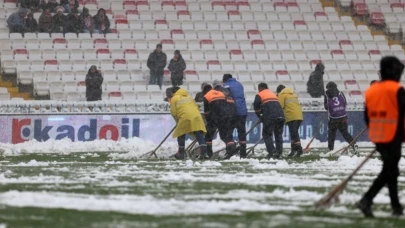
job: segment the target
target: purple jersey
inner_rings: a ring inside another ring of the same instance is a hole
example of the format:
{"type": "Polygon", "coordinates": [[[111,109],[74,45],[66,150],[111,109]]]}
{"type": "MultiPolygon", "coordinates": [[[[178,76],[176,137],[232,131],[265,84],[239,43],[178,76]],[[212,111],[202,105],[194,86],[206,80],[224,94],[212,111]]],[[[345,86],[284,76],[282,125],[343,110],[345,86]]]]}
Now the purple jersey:
{"type": "Polygon", "coordinates": [[[326,98],[328,99],[328,107],[329,117],[332,118],[339,118],[347,116],[346,107],[346,100],[343,94],[340,92],[338,96],[330,98],[331,97],[326,98]]]}

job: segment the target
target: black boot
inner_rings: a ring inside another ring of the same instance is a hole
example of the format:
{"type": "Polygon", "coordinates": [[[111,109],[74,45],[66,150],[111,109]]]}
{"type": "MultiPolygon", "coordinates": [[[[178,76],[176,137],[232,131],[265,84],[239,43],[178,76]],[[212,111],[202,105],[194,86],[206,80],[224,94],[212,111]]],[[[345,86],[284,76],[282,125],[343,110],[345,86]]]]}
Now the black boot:
{"type": "Polygon", "coordinates": [[[282,152],[275,152],[274,156],[272,157],[275,159],[282,159],[282,152]]]}
{"type": "Polygon", "coordinates": [[[301,144],[299,143],[300,144],[295,144],[295,149],[297,152],[295,156],[295,157],[299,157],[303,154],[303,150],[301,144]]]}
{"type": "Polygon", "coordinates": [[[200,160],[203,160],[211,158],[208,156],[207,150],[207,146],[203,145],[204,146],[200,146],[200,157],[199,155],[200,160]]]}
{"type": "Polygon", "coordinates": [[[183,147],[179,147],[178,152],[173,156],[177,159],[180,160],[184,160],[185,154],[185,148],[183,147]]]}
{"type": "Polygon", "coordinates": [[[294,156],[296,151],[295,144],[293,143],[291,143],[291,151],[287,156],[289,157],[293,157],[294,156]]]}
{"type": "Polygon", "coordinates": [[[359,208],[365,216],[365,217],[369,217],[370,218],[374,217],[371,206],[372,206],[372,203],[364,198],[361,200],[356,204],[357,208],[359,208]]]}
{"type": "Polygon", "coordinates": [[[240,148],[239,152],[240,154],[240,158],[246,158],[247,154],[246,153],[246,144],[240,144],[240,148]]]}
{"type": "Polygon", "coordinates": [[[212,143],[207,143],[207,154],[209,158],[212,158],[213,154],[212,143]]]}
{"type": "Polygon", "coordinates": [[[226,149],[226,153],[224,159],[226,160],[231,158],[236,152],[236,147],[235,143],[229,143],[228,145],[227,143],[226,149]]]}
{"type": "Polygon", "coordinates": [[[399,208],[394,208],[393,211],[392,215],[396,217],[398,217],[404,215],[403,210],[403,208],[401,207],[397,207],[399,208]]]}
{"type": "Polygon", "coordinates": [[[300,150],[298,150],[296,155],[294,156],[296,157],[300,157],[303,153],[302,147],[300,150]]]}

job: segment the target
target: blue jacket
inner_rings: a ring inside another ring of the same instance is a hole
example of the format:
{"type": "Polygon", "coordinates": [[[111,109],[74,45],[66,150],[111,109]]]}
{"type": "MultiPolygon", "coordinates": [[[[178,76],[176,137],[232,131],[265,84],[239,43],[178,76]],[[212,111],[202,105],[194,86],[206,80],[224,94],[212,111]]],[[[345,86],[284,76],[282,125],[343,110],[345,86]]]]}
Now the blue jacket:
{"type": "Polygon", "coordinates": [[[20,17],[18,12],[11,14],[7,20],[8,27],[11,29],[12,29],[16,26],[24,26],[24,18],[22,18],[20,17]]]}
{"type": "Polygon", "coordinates": [[[235,78],[231,78],[224,84],[224,88],[229,89],[235,102],[236,107],[238,116],[247,116],[247,110],[245,97],[244,92],[244,88],[242,84],[234,79],[235,78]]]}

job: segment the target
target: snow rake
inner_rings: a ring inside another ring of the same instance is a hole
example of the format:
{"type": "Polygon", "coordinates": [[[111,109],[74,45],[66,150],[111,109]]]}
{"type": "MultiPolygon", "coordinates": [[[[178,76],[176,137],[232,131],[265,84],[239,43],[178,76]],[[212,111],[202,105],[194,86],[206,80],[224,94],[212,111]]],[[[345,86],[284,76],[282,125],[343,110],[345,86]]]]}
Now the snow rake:
{"type": "Polygon", "coordinates": [[[345,188],[348,183],[357,173],[364,165],[374,154],[376,151],[376,149],[374,149],[358,166],[351,174],[338,185],[333,188],[327,195],[322,198],[315,204],[316,208],[320,209],[324,209],[328,208],[333,204],[336,202],[339,202],[339,196],[340,194],[345,188]]]}
{"type": "Polygon", "coordinates": [[[173,128],[161,142],[154,150],[146,153],[140,156],[140,158],[145,157],[143,156],[148,156],[149,159],[153,154],[156,157],[154,158],[158,158],[156,154],[156,152],[167,139],[174,131],[176,128],[176,126],[173,127],[173,128]]]}
{"type": "Polygon", "coordinates": [[[263,136],[261,139],[256,142],[256,144],[251,147],[250,146],[247,150],[246,156],[247,158],[250,153],[251,151],[253,155],[254,153],[254,148],[263,140],[263,136]]]}
{"type": "MultiPolygon", "coordinates": [[[[246,132],[245,136],[247,136],[250,132],[254,130],[254,128],[260,124],[261,123],[260,119],[259,121],[257,121],[253,127],[248,131],[246,132]]],[[[213,151],[213,155],[216,155],[225,150],[226,150],[226,146],[225,148],[223,148],[214,152],[213,151]]],[[[240,142],[236,143],[239,144],[239,143],[240,142]]]]}
{"type": "MultiPolygon", "coordinates": [[[[313,136],[310,141],[304,149],[303,152],[305,153],[309,153],[311,149],[310,146],[316,137],[319,133],[320,129],[322,125],[322,122],[321,122],[315,132],[313,136]]],[[[322,119],[323,120],[326,118],[322,119]]]]}
{"type": "Polygon", "coordinates": [[[349,145],[336,151],[331,154],[331,156],[333,156],[340,152],[341,154],[341,155],[345,154],[350,147],[354,145],[359,138],[367,129],[367,127],[366,127],[352,140],[353,141],[349,143],[349,145]]]}

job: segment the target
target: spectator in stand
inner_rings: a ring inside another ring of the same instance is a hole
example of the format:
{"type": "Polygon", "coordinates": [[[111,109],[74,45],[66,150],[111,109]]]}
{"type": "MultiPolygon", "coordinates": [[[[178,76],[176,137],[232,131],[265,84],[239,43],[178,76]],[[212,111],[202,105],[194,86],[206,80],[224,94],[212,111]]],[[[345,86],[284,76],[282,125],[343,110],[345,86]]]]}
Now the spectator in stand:
{"type": "Polygon", "coordinates": [[[23,8],[29,9],[32,12],[37,12],[39,10],[40,6],[40,1],[38,0],[20,0],[20,7],[23,8]]]}
{"type": "Polygon", "coordinates": [[[56,33],[64,33],[64,28],[67,21],[67,17],[63,14],[64,9],[60,5],[57,9],[57,13],[53,16],[53,32],[56,33]]]}
{"type": "Polygon", "coordinates": [[[60,2],[60,6],[62,6],[65,10],[66,13],[70,13],[74,10],[78,10],[79,6],[79,4],[78,0],[61,0],[60,2]]]}
{"type": "Polygon", "coordinates": [[[162,86],[164,72],[164,69],[167,63],[167,58],[166,54],[162,52],[162,46],[161,44],[157,44],[155,50],[149,56],[147,61],[147,65],[150,70],[150,79],[149,84],[152,85],[159,85],[160,89],[162,86]]]}
{"type": "Polygon", "coordinates": [[[99,32],[95,30],[95,26],[93,18],[89,13],[89,11],[87,8],[83,8],[83,11],[81,15],[80,16],[81,23],[82,27],[82,32],[87,33],[97,33],[99,32]]]}
{"type": "Polygon", "coordinates": [[[201,84],[201,91],[196,94],[195,97],[195,101],[199,103],[203,102],[204,97],[204,93],[202,92],[205,85],[207,85],[207,83],[205,82],[201,84]]]}
{"type": "Polygon", "coordinates": [[[22,33],[26,32],[25,21],[25,16],[27,15],[28,11],[27,9],[23,8],[22,7],[19,11],[12,14],[11,14],[7,20],[7,22],[10,34],[11,33],[22,33]]]}
{"type": "Polygon", "coordinates": [[[41,0],[40,6],[44,9],[42,10],[50,9],[51,12],[56,12],[56,9],[58,6],[59,5],[56,0],[48,0],[48,2],[45,2],[45,0],[41,0]]]}
{"type": "Polygon", "coordinates": [[[103,78],[102,76],[95,65],[93,65],[89,70],[85,80],[86,84],[86,95],[87,101],[97,101],[102,100],[102,88],[103,78]]]}
{"type": "Polygon", "coordinates": [[[81,32],[81,23],[79,15],[77,10],[75,8],[67,17],[67,21],[65,25],[65,33],[75,33],[77,34],[81,32]]]}
{"type": "Polygon", "coordinates": [[[325,67],[323,64],[324,63],[318,63],[315,68],[315,71],[310,74],[309,80],[307,83],[307,91],[313,99],[314,98],[320,98],[325,94],[324,87],[324,82],[323,78],[325,67]]]}
{"type": "Polygon", "coordinates": [[[50,33],[52,32],[54,23],[53,22],[53,18],[50,9],[46,9],[41,15],[39,19],[39,32],[44,33],[50,33]]]}
{"type": "Polygon", "coordinates": [[[111,32],[110,27],[110,22],[108,17],[106,14],[105,10],[102,8],[100,9],[99,9],[97,14],[93,17],[94,25],[95,25],[95,29],[99,31],[99,33],[105,33],[103,34],[109,33],[111,32]]]}
{"type": "Polygon", "coordinates": [[[171,73],[171,80],[173,87],[177,87],[183,84],[184,75],[184,71],[186,68],[186,64],[179,50],[177,50],[174,52],[174,56],[169,65],[168,68],[171,73]]]}
{"type": "Polygon", "coordinates": [[[34,17],[33,18],[33,13],[29,13],[27,16],[27,18],[25,22],[26,30],[26,32],[34,33],[38,31],[38,24],[34,17]]]}

